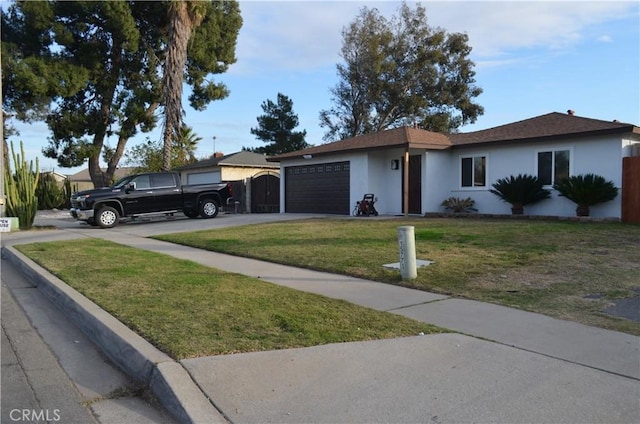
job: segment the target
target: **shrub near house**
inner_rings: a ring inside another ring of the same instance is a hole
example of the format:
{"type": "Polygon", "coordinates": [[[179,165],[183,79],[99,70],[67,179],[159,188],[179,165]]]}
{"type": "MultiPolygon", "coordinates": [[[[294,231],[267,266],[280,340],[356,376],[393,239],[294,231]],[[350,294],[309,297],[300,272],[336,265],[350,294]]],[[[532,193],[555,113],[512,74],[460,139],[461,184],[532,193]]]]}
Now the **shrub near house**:
{"type": "Polygon", "coordinates": [[[524,206],[536,203],[550,197],[550,190],[544,189],[544,185],[537,177],[520,173],[517,177],[511,176],[507,178],[498,179],[492,186],[494,188],[489,191],[504,201],[512,205],[512,214],[517,215],[522,215],[524,211],[524,206]]]}
{"type": "Polygon", "coordinates": [[[477,209],[474,207],[475,201],[469,197],[464,199],[457,197],[450,197],[442,202],[442,206],[448,211],[455,213],[464,213],[477,212],[477,209]]]}
{"type": "Polygon", "coordinates": [[[616,198],[618,194],[618,188],[614,185],[612,181],[606,181],[603,176],[591,174],[573,176],[559,181],[553,186],[562,196],[567,198],[577,204],[576,213],[577,216],[590,216],[590,206],[610,201],[616,198]]]}

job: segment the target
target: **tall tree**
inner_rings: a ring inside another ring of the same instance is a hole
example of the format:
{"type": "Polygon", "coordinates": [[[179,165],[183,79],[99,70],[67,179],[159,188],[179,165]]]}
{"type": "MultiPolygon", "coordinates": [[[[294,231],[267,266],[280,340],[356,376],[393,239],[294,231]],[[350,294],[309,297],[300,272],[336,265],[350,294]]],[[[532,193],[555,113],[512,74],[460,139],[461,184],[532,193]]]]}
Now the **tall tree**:
{"type": "Polygon", "coordinates": [[[176,0],[170,0],[168,8],[170,26],[168,37],[168,46],[164,69],[163,95],[165,102],[163,137],[164,142],[163,159],[163,170],[169,170],[171,165],[172,141],[180,130],[182,122],[182,105],[183,77],[187,56],[188,43],[193,30],[201,24],[206,12],[206,3],[198,1],[176,0]]]}
{"type": "Polygon", "coordinates": [[[275,155],[298,150],[305,148],[309,146],[305,140],[306,134],[306,130],[300,131],[293,131],[299,124],[298,116],[293,111],[293,101],[285,95],[278,93],[277,98],[277,104],[270,100],[263,102],[261,106],[264,114],[257,117],[258,127],[251,128],[250,132],[258,138],[269,145],[248,150],[269,155],[275,155]]]}
{"type": "Polygon", "coordinates": [[[396,15],[389,20],[380,15],[377,9],[362,8],[359,15],[342,32],[343,43],[341,55],[344,62],[337,65],[338,83],[331,89],[333,108],[320,111],[320,126],[327,128],[324,140],[334,140],[406,125],[417,125],[424,129],[443,132],[453,132],[462,125],[474,122],[483,112],[483,108],[472,100],[483,92],[475,83],[474,63],[469,59],[470,49],[467,35],[458,33],[449,34],[443,29],[430,27],[427,22],[426,9],[419,4],[413,10],[403,1],[396,15]]]}
{"type": "MultiPolygon", "coordinates": [[[[56,158],[61,167],[75,167],[88,161],[89,172],[95,187],[109,183],[128,142],[138,131],[148,132],[158,124],[156,114],[162,103],[163,62],[166,56],[169,26],[167,2],[111,1],[40,1],[13,3],[6,13],[2,10],[2,57],[3,107],[24,122],[44,120],[52,131],[48,146],[43,149],[44,156],[56,158]],[[107,169],[103,172],[98,165],[101,155],[106,156],[107,169]],[[117,141],[114,149],[107,148],[106,142],[112,136],[117,141]]],[[[242,22],[237,1],[206,2],[206,16],[191,38],[182,77],[192,88],[190,103],[195,110],[203,110],[210,101],[224,98],[228,93],[225,85],[207,80],[209,75],[225,72],[230,64],[235,62],[235,47],[238,32],[242,22]]]]}

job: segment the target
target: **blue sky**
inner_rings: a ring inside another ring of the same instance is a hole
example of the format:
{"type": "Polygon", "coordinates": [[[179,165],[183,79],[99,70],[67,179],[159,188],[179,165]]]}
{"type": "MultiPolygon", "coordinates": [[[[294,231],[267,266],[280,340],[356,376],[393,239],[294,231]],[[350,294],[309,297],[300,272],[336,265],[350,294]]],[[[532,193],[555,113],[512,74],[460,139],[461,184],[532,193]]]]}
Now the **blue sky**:
{"type": "MultiPolygon", "coordinates": [[[[430,25],[444,28],[449,32],[467,32],[472,50],[471,58],[476,64],[476,82],[485,92],[475,100],[485,108],[485,113],[474,124],[461,128],[463,132],[484,129],[552,112],[576,111],[576,115],[605,120],[616,120],[640,125],[640,3],[615,1],[590,2],[574,1],[466,1],[423,1],[430,25]]],[[[215,149],[226,154],[263,144],[250,133],[250,128],[257,126],[256,118],[263,113],[260,105],[267,99],[275,101],[279,91],[292,99],[294,111],[301,121],[297,130],[307,130],[307,143],[321,144],[324,131],[319,125],[319,111],[331,107],[330,90],[336,83],[336,64],[340,62],[341,30],[353,20],[362,6],[375,7],[388,18],[395,14],[400,3],[389,1],[344,1],[326,2],[304,1],[240,1],[244,23],[237,44],[237,61],[226,74],[214,76],[215,80],[224,82],[232,92],[228,98],[210,104],[205,112],[197,112],[186,106],[186,122],[202,140],[196,153],[201,158],[211,155],[215,149]]],[[[22,135],[13,138],[15,146],[24,140],[27,159],[39,158],[41,170],[55,170],[64,174],[72,174],[84,168],[59,168],[55,161],[44,157],[40,151],[47,143],[48,132],[45,124],[25,125],[15,122],[22,135]]],[[[141,134],[128,142],[130,147],[149,138],[160,139],[160,130],[147,134],[141,134]]]]}

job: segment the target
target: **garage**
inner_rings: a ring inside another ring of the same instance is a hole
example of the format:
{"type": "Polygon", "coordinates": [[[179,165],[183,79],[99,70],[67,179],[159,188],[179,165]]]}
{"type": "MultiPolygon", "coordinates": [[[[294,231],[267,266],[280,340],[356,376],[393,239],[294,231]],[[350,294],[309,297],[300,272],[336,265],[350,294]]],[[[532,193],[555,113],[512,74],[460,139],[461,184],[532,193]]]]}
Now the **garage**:
{"type": "Polygon", "coordinates": [[[291,213],[319,213],[348,215],[350,211],[350,165],[349,161],[285,167],[285,211],[291,213]]]}
{"type": "Polygon", "coordinates": [[[206,184],[219,183],[221,180],[221,175],[220,171],[212,171],[214,172],[209,172],[191,173],[187,174],[187,185],[206,184]]]}

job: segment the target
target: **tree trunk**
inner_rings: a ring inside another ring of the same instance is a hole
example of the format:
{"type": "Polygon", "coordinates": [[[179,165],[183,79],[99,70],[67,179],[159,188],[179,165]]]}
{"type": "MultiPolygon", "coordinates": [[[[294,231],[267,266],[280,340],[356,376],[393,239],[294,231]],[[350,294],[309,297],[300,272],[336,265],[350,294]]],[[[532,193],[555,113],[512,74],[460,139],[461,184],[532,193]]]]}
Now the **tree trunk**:
{"type": "Polygon", "coordinates": [[[164,70],[164,78],[163,95],[165,103],[165,116],[163,132],[163,141],[164,145],[163,156],[163,170],[170,170],[171,164],[172,140],[179,130],[182,120],[182,89],[184,69],[186,63],[188,42],[192,31],[192,23],[188,11],[188,2],[181,0],[175,0],[170,3],[169,8],[170,27],[168,47],[164,70]]]}
{"type": "Polygon", "coordinates": [[[524,211],[524,209],[523,205],[517,204],[513,204],[511,210],[513,215],[522,215],[524,211]]]}

